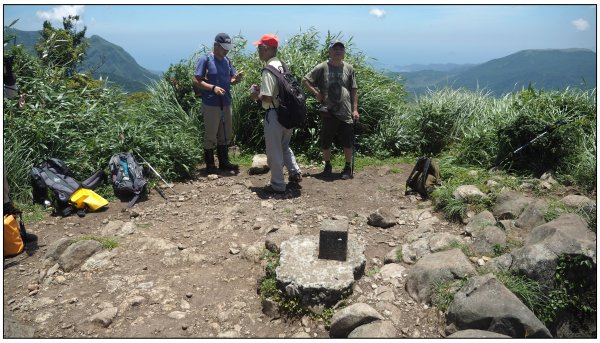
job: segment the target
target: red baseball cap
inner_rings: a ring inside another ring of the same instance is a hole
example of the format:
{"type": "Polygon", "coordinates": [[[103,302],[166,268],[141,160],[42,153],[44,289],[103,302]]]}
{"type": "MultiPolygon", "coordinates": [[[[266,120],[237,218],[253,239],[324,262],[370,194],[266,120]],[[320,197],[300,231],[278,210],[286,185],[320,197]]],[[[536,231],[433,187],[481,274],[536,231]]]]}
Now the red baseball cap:
{"type": "Polygon", "coordinates": [[[274,34],[264,34],[259,40],[259,41],[253,43],[253,45],[257,46],[261,44],[268,45],[266,46],[276,47],[278,46],[279,38],[274,34]]]}

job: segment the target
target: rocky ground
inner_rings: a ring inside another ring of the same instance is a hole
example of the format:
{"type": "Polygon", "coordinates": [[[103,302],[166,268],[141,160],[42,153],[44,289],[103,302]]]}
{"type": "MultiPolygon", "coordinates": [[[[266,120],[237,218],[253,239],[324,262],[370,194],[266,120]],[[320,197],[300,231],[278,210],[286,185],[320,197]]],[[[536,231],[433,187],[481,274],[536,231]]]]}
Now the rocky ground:
{"type": "Polygon", "coordinates": [[[368,303],[393,324],[399,337],[444,338],[445,317],[437,308],[417,303],[405,291],[405,277],[385,278],[380,273],[385,256],[394,248],[403,244],[405,235],[416,229],[420,221],[437,217],[435,232],[459,235],[463,232],[463,225],[448,222],[438,213],[434,213],[430,202],[404,195],[404,185],[412,165],[392,165],[362,170],[354,179],[343,181],[337,173],[332,180],[319,177],[320,169],[304,167],[306,175],[300,184],[283,196],[266,194],[261,189],[268,181],[269,174],[249,175],[244,169],[236,176],[200,177],[192,182],[174,184],[175,194],[165,191],[169,198],[167,202],[152,189],[148,198],[128,210],[126,202],[112,201],[106,210],[80,218],[75,215],[65,218],[49,216],[42,221],[28,225],[28,230],[39,237],[38,246],[16,257],[4,260],[4,314],[35,330],[33,336],[41,338],[124,337],[219,337],[256,338],[329,337],[330,333],[322,320],[265,315],[257,287],[259,279],[264,276],[265,262],[260,257],[267,233],[280,227],[296,227],[301,235],[318,235],[321,222],[329,218],[345,218],[350,222],[349,233],[365,244],[366,267],[364,276],[355,283],[353,293],[346,303],[368,303]],[[113,237],[119,245],[111,250],[101,250],[79,267],[67,272],[45,257],[59,239],[79,239],[84,236],[113,237]],[[367,217],[381,208],[397,210],[397,224],[387,229],[367,225],[367,217]]]}

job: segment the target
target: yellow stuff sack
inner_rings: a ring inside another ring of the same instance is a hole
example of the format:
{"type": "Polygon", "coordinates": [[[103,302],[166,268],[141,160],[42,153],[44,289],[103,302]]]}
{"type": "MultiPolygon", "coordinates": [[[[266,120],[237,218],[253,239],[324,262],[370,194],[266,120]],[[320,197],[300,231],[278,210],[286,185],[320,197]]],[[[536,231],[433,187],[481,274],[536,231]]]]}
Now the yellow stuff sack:
{"type": "Polygon", "coordinates": [[[14,256],[22,252],[24,248],[24,244],[23,239],[21,235],[20,224],[20,218],[13,214],[9,215],[4,215],[4,240],[3,244],[4,256],[14,256]]]}
{"type": "Polygon", "coordinates": [[[72,194],[69,200],[75,207],[79,209],[87,207],[90,212],[95,211],[107,205],[108,201],[93,191],[89,189],[83,188],[79,188],[72,194]]]}

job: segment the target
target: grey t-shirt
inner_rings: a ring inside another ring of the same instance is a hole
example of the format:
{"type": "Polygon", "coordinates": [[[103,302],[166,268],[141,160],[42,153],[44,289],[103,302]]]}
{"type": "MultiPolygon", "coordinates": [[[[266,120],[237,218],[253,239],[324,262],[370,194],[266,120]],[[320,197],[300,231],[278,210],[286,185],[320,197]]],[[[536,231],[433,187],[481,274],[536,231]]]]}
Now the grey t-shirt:
{"type": "Polygon", "coordinates": [[[337,117],[341,120],[348,123],[352,123],[352,110],[350,93],[351,89],[358,89],[354,70],[351,64],[343,62],[343,66],[334,66],[325,61],[317,65],[313,70],[306,74],[304,78],[310,82],[318,88],[320,93],[324,95],[325,103],[329,112],[337,117]]]}

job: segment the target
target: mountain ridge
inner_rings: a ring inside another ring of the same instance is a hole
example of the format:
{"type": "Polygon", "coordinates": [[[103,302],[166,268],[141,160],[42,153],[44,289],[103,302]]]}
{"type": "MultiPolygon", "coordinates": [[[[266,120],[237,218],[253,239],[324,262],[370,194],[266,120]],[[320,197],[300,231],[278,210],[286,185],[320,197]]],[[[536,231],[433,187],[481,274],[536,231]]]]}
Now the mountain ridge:
{"type": "MultiPolygon", "coordinates": [[[[118,85],[126,92],[144,91],[151,82],[161,78],[155,73],[150,71],[138,64],[136,60],[122,47],[110,42],[103,38],[97,35],[93,35],[86,39],[90,45],[83,61],[77,68],[79,72],[91,72],[94,78],[99,78],[106,79],[118,85]]],[[[5,35],[15,35],[15,40],[10,41],[9,43],[23,44],[27,51],[35,55],[35,46],[40,36],[41,31],[23,31],[5,27],[5,35]]]]}
{"type": "Polygon", "coordinates": [[[454,89],[462,88],[471,90],[482,89],[488,90],[494,95],[499,96],[531,86],[537,89],[563,89],[568,87],[586,90],[596,88],[596,53],[591,50],[582,48],[554,49],[528,49],[482,63],[458,72],[452,71],[448,72],[424,70],[413,72],[392,72],[387,74],[393,77],[399,77],[404,80],[407,91],[411,94],[418,95],[422,94],[428,89],[444,87],[450,87],[454,89]]]}

